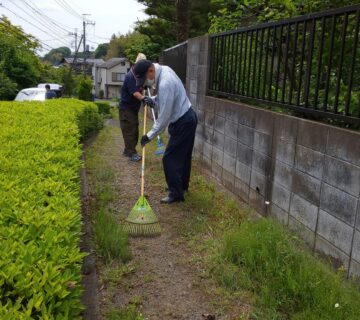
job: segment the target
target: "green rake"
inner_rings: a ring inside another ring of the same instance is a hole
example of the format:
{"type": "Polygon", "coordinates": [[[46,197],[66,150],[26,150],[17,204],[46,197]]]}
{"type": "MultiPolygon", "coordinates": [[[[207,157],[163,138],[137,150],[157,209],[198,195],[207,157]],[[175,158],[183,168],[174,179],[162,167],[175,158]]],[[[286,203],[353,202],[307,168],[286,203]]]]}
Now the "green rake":
{"type": "MultiPolygon", "coordinates": [[[[160,235],[161,231],[161,227],[159,223],[158,219],[154,212],[150,206],[144,195],[145,175],[145,147],[143,147],[142,150],[141,183],[141,195],[133,208],[128,216],[125,220],[124,229],[130,236],[148,236],[148,237],[160,235]]],[[[146,133],[147,106],[147,104],[144,107],[144,136],[146,133]]]]}

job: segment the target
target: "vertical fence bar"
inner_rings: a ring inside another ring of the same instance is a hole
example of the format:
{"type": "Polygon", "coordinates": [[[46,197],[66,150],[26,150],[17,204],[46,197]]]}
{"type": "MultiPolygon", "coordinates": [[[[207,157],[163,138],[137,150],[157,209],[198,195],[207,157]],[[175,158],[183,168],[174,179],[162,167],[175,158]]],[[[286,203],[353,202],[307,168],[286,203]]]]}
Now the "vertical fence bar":
{"type": "Polygon", "coordinates": [[[262,94],[262,99],[265,99],[266,89],[267,74],[268,70],[268,57],[270,41],[270,35],[271,31],[270,27],[268,28],[267,29],[267,38],[266,51],[265,58],[264,75],[264,80],[262,94]]]}
{"type": "Polygon", "coordinates": [[[288,61],[289,42],[290,41],[291,27],[290,22],[287,27],[286,45],[285,50],[285,59],[284,72],[282,90],[282,96],[281,101],[283,104],[285,99],[286,85],[287,79],[288,61]]]}
{"type": "Polygon", "coordinates": [[[297,48],[298,36],[299,24],[300,23],[296,22],[295,27],[294,41],[293,50],[292,65],[292,69],[290,78],[290,82],[289,101],[288,99],[290,106],[292,103],[293,92],[295,81],[296,83],[296,64],[297,48]]]}
{"type": "Polygon", "coordinates": [[[240,89],[242,82],[242,70],[243,52],[243,40],[244,32],[241,32],[240,50],[239,65],[239,80],[237,88],[237,94],[241,95],[240,94],[240,89]]]}
{"type": "Polygon", "coordinates": [[[266,29],[262,28],[261,31],[261,37],[260,44],[261,42],[260,49],[259,65],[258,72],[257,91],[256,98],[260,98],[260,87],[261,81],[260,83],[262,67],[263,59],[263,52],[264,38],[264,34],[266,29]]]}
{"type": "Polygon", "coordinates": [[[299,80],[298,89],[297,100],[297,104],[299,107],[300,103],[301,93],[301,89],[303,73],[303,66],[304,58],[305,46],[307,31],[307,20],[304,21],[303,31],[303,35],[302,44],[300,61],[299,80]]]}
{"type": "Polygon", "coordinates": [[[343,24],[341,39],[341,50],[339,63],[337,73],[337,82],[336,87],[335,98],[334,109],[335,113],[338,113],[338,105],[339,101],[340,87],[342,75],[342,70],[344,54],[345,47],[346,33],[348,22],[348,20],[349,14],[347,13],[346,12],[343,24]]]}
{"type": "Polygon", "coordinates": [[[243,71],[242,84],[242,95],[244,95],[245,82],[246,70],[247,51],[248,35],[248,30],[245,35],[245,39],[244,56],[243,71]]]}
{"type": "Polygon", "coordinates": [[[247,83],[246,96],[249,96],[250,92],[250,87],[251,79],[250,81],[251,75],[251,71],[252,57],[252,53],[253,35],[253,30],[249,33],[251,33],[250,38],[249,58],[248,73],[247,79],[247,83]]]}
{"type": "Polygon", "coordinates": [[[238,58],[239,50],[239,38],[240,34],[238,33],[236,33],[235,56],[235,63],[234,68],[235,70],[233,91],[231,93],[235,94],[237,93],[236,89],[240,80],[238,76],[238,66],[239,56],[238,58]]]}
{"type": "Polygon", "coordinates": [[[214,57],[213,59],[214,51],[214,38],[210,37],[209,39],[210,45],[210,57],[209,66],[210,68],[209,72],[209,76],[208,89],[213,90],[213,80],[214,62],[214,57]]]}
{"type": "Polygon", "coordinates": [[[234,83],[235,83],[234,79],[235,79],[233,72],[234,68],[233,66],[234,62],[234,56],[235,46],[234,48],[235,42],[235,35],[233,32],[231,35],[231,47],[230,70],[230,76],[229,80],[230,84],[230,88],[229,92],[232,93],[234,88],[234,83]]]}
{"type": "Polygon", "coordinates": [[[325,89],[324,96],[324,110],[327,111],[328,97],[330,80],[331,76],[332,63],[333,57],[334,40],[335,32],[336,21],[336,17],[337,16],[333,15],[332,20],[331,32],[330,39],[330,45],[328,63],[328,68],[327,72],[325,89]]]}
{"type": "Polygon", "coordinates": [[[324,38],[326,22],[326,18],[322,16],[321,29],[320,44],[318,60],[317,75],[316,79],[316,83],[314,99],[314,109],[317,109],[318,101],[319,90],[320,84],[322,65],[323,48],[324,42],[324,38]]]}
{"type": "Polygon", "coordinates": [[[275,48],[276,40],[277,30],[275,25],[273,28],[273,38],[272,49],[271,62],[270,75],[269,90],[268,94],[268,98],[271,102],[272,90],[273,74],[274,64],[275,48]]]}
{"type": "MultiPolygon", "coordinates": [[[[351,66],[348,83],[348,87],[346,100],[345,105],[345,114],[349,116],[349,109],[351,97],[352,88],[353,82],[353,78],[356,61],[356,55],[358,43],[358,37],[360,21],[360,9],[358,9],[356,13],[356,20],[355,25],[356,23],[354,38],[352,50],[351,66]]],[[[360,104],[359,106],[359,114],[360,112],[360,104]]]]}
{"type": "Polygon", "coordinates": [[[227,44],[226,47],[226,82],[225,91],[228,92],[229,92],[230,83],[231,79],[230,70],[231,50],[231,35],[227,35],[226,38],[227,39],[226,44],[227,44]]]}
{"type": "Polygon", "coordinates": [[[304,101],[305,99],[305,108],[309,107],[308,106],[309,94],[311,81],[312,63],[314,44],[315,33],[316,27],[316,19],[312,19],[312,24],[310,38],[310,46],[308,54],[307,65],[306,75],[305,90],[304,101]]]}
{"type": "Polygon", "coordinates": [[[274,101],[277,102],[278,96],[280,72],[280,69],[282,57],[282,46],[283,28],[283,23],[280,28],[280,33],[278,49],[277,70],[276,75],[275,90],[275,94],[274,101]]]}
{"type": "Polygon", "coordinates": [[[220,55],[221,59],[221,63],[219,63],[220,78],[219,79],[219,91],[223,91],[224,89],[225,66],[224,68],[225,61],[225,37],[223,34],[221,37],[221,50],[220,55]]]}
{"type": "Polygon", "coordinates": [[[254,97],[255,82],[256,74],[257,55],[258,45],[258,37],[259,29],[256,30],[255,45],[254,63],[253,68],[252,85],[252,92],[251,96],[254,97]]]}

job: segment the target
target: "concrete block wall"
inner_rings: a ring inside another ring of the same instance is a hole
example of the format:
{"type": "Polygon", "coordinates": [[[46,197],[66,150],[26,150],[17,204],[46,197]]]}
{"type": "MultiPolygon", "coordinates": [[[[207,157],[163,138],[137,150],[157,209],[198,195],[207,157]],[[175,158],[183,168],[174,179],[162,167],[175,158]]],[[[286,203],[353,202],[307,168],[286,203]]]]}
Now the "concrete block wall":
{"type": "Polygon", "coordinates": [[[298,232],[313,249],[330,256],[344,265],[349,274],[360,274],[360,133],[349,131],[323,124],[280,114],[224,99],[206,96],[208,69],[208,37],[200,37],[189,40],[188,44],[187,79],[187,90],[191,101],[198,114],[199,120],[195,144],[195,153],[208,171],[231,191],[265,216],[271,216],[298,232]]]}

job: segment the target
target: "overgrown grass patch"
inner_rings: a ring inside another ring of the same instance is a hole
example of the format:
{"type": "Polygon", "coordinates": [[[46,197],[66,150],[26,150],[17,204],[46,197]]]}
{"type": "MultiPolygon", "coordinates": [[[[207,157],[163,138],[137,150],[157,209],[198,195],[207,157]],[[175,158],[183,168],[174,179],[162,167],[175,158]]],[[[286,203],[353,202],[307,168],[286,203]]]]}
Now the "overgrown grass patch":
{"type": "Polygon", "coordinates": [[[90,180],[92,185],[95,198],[92,204],[92,213],[94,228],[96,253],[103,258],[106,263],[110,263],[114,259],[124,262],[131,260],[131,254],[128,242],[128,237],[119,222],[117,217],[111,211],[108,206],[111,201],[115,198],[116,191],[115,178],[115,174],[108,159],[106,159],[105,150],[111,149],[111,139],[113,132],[116,128],[110,127],[106,127],[99,135],[97,141],[87,150],[86,165],[90,173],[90,180]]]}
{"type": "Polygon", "coordinates": [[[300,240],[282,226],[270,220],[263,219],[256,222],[244,222],[236,231],[226,234],[224,238],[224,245],[222,250],[223,258],[230,262],[235,271],[234,281],[239,283],[245,288],[256,294],[258,307],[255,313],[261,319],[330,319],[334,320],[347,319],[359,319],[360,313],[360,293],[355,284],[344,280],[343,274],[334,272],[329,265],[305,248],[300,240]]]}

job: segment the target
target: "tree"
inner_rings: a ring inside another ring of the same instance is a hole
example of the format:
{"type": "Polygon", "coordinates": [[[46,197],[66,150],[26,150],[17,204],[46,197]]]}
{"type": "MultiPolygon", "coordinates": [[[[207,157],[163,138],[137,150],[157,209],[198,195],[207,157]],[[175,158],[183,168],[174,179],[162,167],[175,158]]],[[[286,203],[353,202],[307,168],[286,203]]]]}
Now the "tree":
{"type": "Polygon", "coordinates": [[[109,43],[102,43],[104,44],[99,44],[95,51],[94,57],[97,59],[105,58],[108,52],[109,48],[109,43]]]}
{"type": "Polygon", "coordinates": [[[40,47],[39,42],[32,36],[23,32],[22,28],[12,25],[11,23],[4,15],[0,19],[0,80],[1,86],[0,95],[0,99],[13,99],[18,90],[36,85],[41,76],[42,66],[40,59],[36,54],[36,50],[40,47]]]}
{"type": "Polygon", "coordinates": [[[189,24],[188,26],[189,18],[189,6],[188,0],[176,0],[176,13],[177,33],[177,42],[180,43],[188,39],[189,31],[189,24]]]}
{"type": "Polygon", "coordinates": [[[60,48],[53,49],[48,52],[44,57],[43,60],[52,64],[56,64],[54,63],[59,62],[64,58],[67,58],[71,56],[71,50],[67,47],[58,47],[60,48]]]}
{"type": "Polygon", "coordinates": [[[327,0],[323,1],[317,0],[313,1],[295,0],[249,0],[245,1],[233,0],[222,1],[218,0],[211,0],[213,6],[217,7],[216,11],[210,15],[211,24],[209,29],[209,33],[214,33],[231,30],[261,22],[277,21],[277,20],[289,18],[294,16],[301,15],[333,8],[336,8],[352,4],[358,3],[358,0],[327,0]]]}
{"type": "Polygon", "coordinates": [[[195,0],[191,1],[185,0],[137,0],[146,7],[145,12],[149,17],[148,19],[138,22],[136,30],[145,35],[159,48],[158,55],[163,50],[172,46],[189,38],[205,34],[207,33],[210,25],[209,14],[215,13],[220,5],[214,4],[209,0],[195,0]]]}

